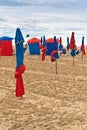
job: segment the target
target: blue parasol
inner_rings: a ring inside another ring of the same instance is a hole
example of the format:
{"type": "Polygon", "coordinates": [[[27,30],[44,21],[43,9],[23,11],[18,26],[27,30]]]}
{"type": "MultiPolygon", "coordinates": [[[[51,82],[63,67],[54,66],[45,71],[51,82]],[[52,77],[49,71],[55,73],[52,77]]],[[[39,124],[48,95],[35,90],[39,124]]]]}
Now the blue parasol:
{"type": "Polygon", "coordinates": [[[23,63],[24,52],[23,45],[24,39],[20,30],[20,28],[17,28],[16,31],[15,41],[16,49],[16,62],[17,60],[16,64],[17,62],[17,67],[20,67],[23,63]]]}
{"type": "Polygon", "coordinates": [[[67,35],[67,49],[69,52],[69,37],[67,35]]]}
{"type": "Polygon", "coordinates": [[[42,43],[43,41],[42,40],[42,36],[40,40],[39,48],[42,49],[42,45],[43,47],[42,43]]]}
{"type": "Polygon", "coordinates": [[[83,55],[87,54],[86,53],[85,50],[84,39],[85,37],[83,35],[82,40],[81,50],[82,54],[82,61],[83,59],[83,55]]]}
{"type": "Polygon", "coordinates": [[[47,49],[45,36],[43,36],[43,40],[42,53],[42,61],[44,61],[45,60],[46,52],[47,49]]]}
{"type": "Polygon", "coordinates": [[[24,39],[21,32],[20,28],[17,28],[16,31],[15,39],[16,51],[16,67],[15,78],[17,79],[16,84],[16,97],[17,97],[21,96],[22,98],[22,96],[25,92],[24,91],[24,86],[22,76],[23,72],[24,74],[25,69],[25,65],[23,64],[24,54],[24,50],[23,45],[24,39]]]}
{"type": "Polygon", "coordinates": [[[42,43],[42,36],[41,38],[41,45],[42,43]]]}
{"type": "Polygon", "coordinates": [[[59,46],[59,51],[62,51],[63,47],[62,42],[62,37],[60,37],[59,43],[60,41],[59,46]]]}
{"type": "Polygon", "coordinates": [[[54,39],[53,50],[51,54],[51,61],[54,62],[55,60],[56,65],[56,75],[57,73],[57,60],[56,59],[60,58],[59,57],[58,52],[58,46],[56,38],[56,36],[54,36],[54,39]]]}
{"type": "Polygon", "coordinates": [[[58,57],[59,59],[58,50],[58,46],[56,38],[56,36],[54,36],[54,37],[53,50],[51,54],[51,61],[54,62],[58,57]]]}

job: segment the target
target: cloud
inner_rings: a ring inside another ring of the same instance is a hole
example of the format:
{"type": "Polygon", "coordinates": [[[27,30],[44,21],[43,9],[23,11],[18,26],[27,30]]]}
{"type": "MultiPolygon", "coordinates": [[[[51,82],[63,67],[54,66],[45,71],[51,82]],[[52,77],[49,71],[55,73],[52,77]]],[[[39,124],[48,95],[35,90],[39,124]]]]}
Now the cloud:
{"type": "Polygon", "coordinates": [[[79,0],[75,1],[77,0],[50,0],[52,1],[46,0],[43,1],[39,0],[6,0],[4,3],[3,0],[0,0],[0,35],[4,35],[15,36],[15,32],[17,27],[20,27],[25,37],[28,32],[30,35],[30,37],[36,36],[39,37],[45,35],[48,37],[53,37],[55,34],[57,37],[62,36],[66,41],[66,37],[71,35],[72,30],[73,31],[76,33],[76,37],[78,37],[78,41],[80,39],[82,35],[86,35],[87,29],[87,22],[86,13],[85,6],[83,7],[84,4],[87,5],[85,0],[81,1],[79,0]]]}
{"type": "Polygon", "coordinates": [[[82,8],[83,6],[83,9],[86,8],[87,2],[86,0],[81,1],[83,0],[76,0],[78,1],[74,0],[50,0],[52,1],[47,0],[41,1],[43,0],[28,0],[30,1],[26,0],[5,0],[7,1],[0,0],[0,6],[15,6],[13,7],[17,6],[15,7],[20,6],[29,6],[27,7],[32,6],[41,6],[48,7],[63,8],[76,8],[74,9],[78,8],[82,8]]]}
{"type": "Polygon", "coordinates": [[[19,2],[21,1],[17,2],[19,1],[9,0],[5,0],[7,1],[0,0],[0,6],[23,6],[28,4],[25,2],[19,2]]]}

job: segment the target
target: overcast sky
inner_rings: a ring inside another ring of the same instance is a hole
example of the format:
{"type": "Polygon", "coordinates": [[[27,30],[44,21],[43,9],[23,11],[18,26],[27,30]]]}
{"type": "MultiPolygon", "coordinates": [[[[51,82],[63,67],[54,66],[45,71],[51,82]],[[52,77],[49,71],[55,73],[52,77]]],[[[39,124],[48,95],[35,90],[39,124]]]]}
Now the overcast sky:
{"type": "Polygon", "coordinates": [[[75,32],[76,44],[81,44],[82,35],[83,36],[85,36],[85,43],[87,40],[87,0],[0,0],[0,35],[3,36],[10,36],[15,37],[15,32],[17,27],[21,27],[20,28],[25,38],[26,34],[30,34],[30,37],[40,37],[45,35],[47,37],[53,37],[54,35],[58,37],[62,36],[63,40],[63,43],[66,44],[66,37],[68,36],[70,37],[73,30],[75,32]]]}

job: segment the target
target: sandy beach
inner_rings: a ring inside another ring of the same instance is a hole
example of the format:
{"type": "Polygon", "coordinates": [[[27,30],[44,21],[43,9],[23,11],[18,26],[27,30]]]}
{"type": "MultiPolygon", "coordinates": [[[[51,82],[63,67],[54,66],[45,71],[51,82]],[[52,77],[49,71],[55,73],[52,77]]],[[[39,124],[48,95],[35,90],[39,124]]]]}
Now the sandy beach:
{"type": "Polygon", "coordinates": [[[16,79],[14,77],[16,63],[16,59],[15,55],[13,56],[6,56],[8,57],[2,56],[0,59],[0,130],[87,130],[87,53],[84,57],[82,61],[81,56],[80,54],[76,56],[74,60],[75,62],[74,67],[73,64],[73,59],[69,54],[63,55],[57,61],[57,75],[56,72],[55,62],[51,63],[50,57],[46,57],[46,61],[42,61],[40,56],[29,55],[28,51],[27,49],[24,59],[24,63],[26,66],[26,70],[24,74],[23,75],[24,84],[25,88],[25,94],[22,99],[20,97],[16,97],[15,94],[16,79]]]}

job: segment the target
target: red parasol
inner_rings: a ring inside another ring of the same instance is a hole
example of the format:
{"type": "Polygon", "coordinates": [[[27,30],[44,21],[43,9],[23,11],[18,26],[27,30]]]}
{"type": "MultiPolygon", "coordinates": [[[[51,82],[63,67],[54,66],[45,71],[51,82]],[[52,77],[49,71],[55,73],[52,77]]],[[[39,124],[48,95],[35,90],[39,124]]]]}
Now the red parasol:
{"type": "Polygon", "coordinates": [[[73,31],[71,37],[70,42],[69,49],[71,49],[71,54],[73,57],[73,66],[74,64],[74,58],[76,55],[76,50],[75,39],[74,35],[75,33],[73,31]]]}
{"type": "Polygon", "coordinates": [[[75,34],[73,31],[71,37],[70,42],[69,49],[76,49],[75,40],[74,34],[75,34]]]}

